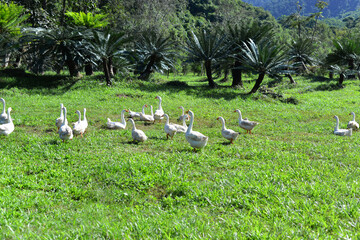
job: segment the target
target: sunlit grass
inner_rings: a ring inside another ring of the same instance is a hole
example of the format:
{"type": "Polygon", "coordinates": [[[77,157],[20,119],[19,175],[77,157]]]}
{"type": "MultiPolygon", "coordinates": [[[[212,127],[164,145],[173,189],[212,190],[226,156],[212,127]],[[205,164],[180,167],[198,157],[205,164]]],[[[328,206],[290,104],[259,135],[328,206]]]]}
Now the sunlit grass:
{"type": "Polygon", "coordinates": [[[42,238],[46,239],[105,238],[115,239],[132,238],[209,238],[216,239],[253,238],[261,239],[268,238],[359,238],[359,158],[359,133],[355,131],[352,137],[341,137],[331,134],[336,123],[332,115],[339,115],[342,128],[346,127],[350,111],[359,112],[360,87],[358,80],[347,80],[343,89],[326,88],[337,82],[299,77],[295,79],[298,84],[294,86],[289,85],[287,79],[274,85],[267,79],[263,85],[272,84],[272,90],[286,98],[294,97],[299,104],[289,104],[260,93],[250,96],[246,94],[252,87],[255,76],[245,77],[245,89],[229,89],[231,82],[219,83],[222,87],[212,90],[208,89],[204,76],[156,76],[150,83],[118,79],[112,87],[107,87],[96,77],[75,80],[64,77],[56,80],[59,84],[36,87],[34,82],[28,88],[28,81],[37,81],[36,77],[24,80],[0,75],[2,88],[0,94],[13,109],[12,115],[16,129],[10,136],[1,138],[0,183],[1,238],[42,238]],[[131,128],[120,131],[106,129],[106,118],[119,119],[121,110],[127,107],[139,112],[143,104],[157,106],[157,95],[162,96],[164,109],[173,122],[180,114],[179,105],[192,110],[195,114],[194,129],[210,137],[208,144],[203,150],[194,153],[182,134],[175,135],[174,140],[167,140],[163,129],[164,123],[146,125],[137,121],[136,126],[144,131],[149,138],[145,143],[132,144],[131,128]],[[56,133],[55,120],[60,115],[60,102],[67,106],[69,123],[77,120],[76,110],[86,107],[89,127],[83,138],[77,137],[63,144],[56,133]],[[232,146],[221,136],[218,115],[226,118],[226,126],[242,133],[232,146]],[[241,109],[243,116],[260,123],[249,136],[237,124],[236,108],[241,109]]]}

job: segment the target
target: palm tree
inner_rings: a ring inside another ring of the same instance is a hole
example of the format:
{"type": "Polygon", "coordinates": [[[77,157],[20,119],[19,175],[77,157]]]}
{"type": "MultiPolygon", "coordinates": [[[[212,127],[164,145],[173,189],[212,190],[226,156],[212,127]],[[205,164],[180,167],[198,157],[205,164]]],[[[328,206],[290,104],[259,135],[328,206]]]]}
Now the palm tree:
{"type": "Polygon", "coordinates": [[[4,67],[7,67],[10,60],[11,51],[12,49],[8,47],[14,44],[17,40],[20,35],[20,27],[23,23],[23,22],[27,20],[29,16],[28,14],[24,14],[25,10],[23,6],[20,6],[13,3],[12,2],[8,4],[6,3],[0,2],[0,34],[2,43],[0,49],[4,51],[4,67]]]}
{"type": "MultiPolygon", "coordinates": [[[[106,18],[107,18],[107,15],[101,14],[86,13],[79,11],[81,12],[66,12],[65,16],[68,16],[71,22],[71,25],[85,27],[83,28],[90,29],[101,29],[107,26],[109,23],[106,18]]],[[[91,55],[90,54],[85,56],[85,71],[86,75],[93,75],[93,67],[91,55]]]]}
{"type": "Polygon", "coordinates": [[[254,42],[258,43],[265,39],[269,40],[273,35],[273,31],[272,33],[273,27],[270,25],[261,25],[257,22],[251,22],[240,26],[236,25],[233,27],[230,25],[228,25],[228,34],[229,40],[232,45],[231,50],[232,48],[232,53],[235,57],[235,61],[232,61],[232,67],[231,65],[233,81],[232,83],[232,87],[243,87],[242,76],[242,71],[241,64],[242,66],[241,57],[242,51],[238,51],[243,47],[243,42],[248,42],[251,38],[254,42]]]}
{"type": "MultiPolygon", "coordinates": [[[[325,61],[328,66],[332,65],[336,65],[341,66],[347,65],[349,70],[351,71],[355,70],[359,61],[360,57],[360,41],[356,39],[349,39],[345,38],[343,39],[334,41],[333,44],[335,48],[332,52],[328,54],[325,60],[325,61]]],[[[351,76],[352,78],[355,76],[351,76]]]]}
{"type": "Polygon", "coordinates": [[[142,34],[139,40],[135,44],[135,49],[132,54],[132,58],[136,63],[136,73],[139,74],[139,79],[144,80],[148,80],[152,72],[158,72],[162,73],[169,70],[175,66],[175,59],[177,55],[175,42],[172,40],[170,36],[165,36],[152,31],[151,32],[142,34]]]}
{"type": "Polygon", "coordinates": [[[33,60],[42,63],[46,59],[53,59],[60,62],[56,63],[61,66],[65,64],[68,68],[71,77],[81,77],[79,69],[84,59],[84,56],[87,50],[86,48],[85,39],[89,37],[90,32],[80,28],[61,27],[57,29],[29,28],[25,30],[27,40],[31,45],[31,49],[27,52],[31,52],[39,56],[33,60]]]}
{"type": "Polygon", "coordinates": [[[197,34],[191,31],[191,36],[187,40],[187,44],[185,48],[189,55],[188,60],[192,62],[203,62],[205,67],[207,77],[210,88],[215,88],[216,84],[213,79],[212,76],[213,65],[222,62],[220,61],[229,56],[229,44],[227,44],[226,37],[221,35],[217,32],[206,31],[204,30],[197,34]]]}
{"type": "Polygon", "coordinates": [[[309,38],[300,38],[292,40],[290,44],[288,44],[288,53],[289,61],[293,63],[298,66],[298,71],[300,72],[304,71],[308,72],[308,68],[307,65],[312,65],[316,63],[316,61],[312,56],[315,52],[315,46],[313,41],[309,38]]]}
{"type": "Polygon", "coordinates": [[[251,38],[249,41],[243,44],[242,54],[241,59],[243,63],[243,69],[249,70],[258,74],[259,74],[255,84],[249,94],[255,93],[259,88],[266,74],[273,76],[277,76],[278,74],[287,73],[288,65],[286,64],[287,60],[287,56],[285,51],[283,50],[281,46],[275,45],[274,43],[270,42],[266,44],[265,43],[257,45],[251,38]]]}
{"type": "Polygon", "coordinates": [[[108,31],[104,32],[98,31],[93,31],[93,37],[89,43],[91,47],[90,51],[102,61],[103,70],[105,75],[107,85],[111,86],[111,81],[112,73],[111,73],[113,58],[122,58],[125,49],[125,45],[131,40],[126,34],[122,32],[118,33],[111,33],[108,31]]]}

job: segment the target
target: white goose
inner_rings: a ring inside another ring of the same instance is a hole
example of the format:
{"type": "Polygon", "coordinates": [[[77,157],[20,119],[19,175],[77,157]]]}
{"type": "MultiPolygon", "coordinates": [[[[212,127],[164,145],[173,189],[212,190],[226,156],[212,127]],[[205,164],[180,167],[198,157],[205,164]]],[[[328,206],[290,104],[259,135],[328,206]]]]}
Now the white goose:
{"type": "MultiPolygon", "coordinates": [[[[145,121],[154,122],[154,116],[153,109],[152,105],[150,105],[151,113],[151,115],[147,115],[147,114],[140,113],[140,119],[141,121],[145,121]]],[[[147,105],[146,106],[147,108],[147,105]]]]}
{"type": "Polygon", "coordinates": [[[251,130],[257,125],[260,123],[254,121],[250,121],[247,119],[242,119],[242,115],[240,110],[238,109],[237,109],[233,112],[238,112],[239,116],[238,121],[239,122],[239,126],[247,131],[246,133],[247,133],[251,134],[251,130]]]}
{"type": "Polygon", "coordinates": [[[187,118],[188,118],[190,117],[186,114],[184,115],[187,117],[182,118],[182,125],[176,124],[172,124],[176,127],[177,131],[177,132],[181,132],[185,133],[186,132],[188,127],[187,128],[186,122],[185,122],[187,118]]]}
{"type": "Polygon", "coordinates": [[[172,140],[173,138],[173,137],[176,133],[177,132],[177,128],[172,124],[169,123],[169,116],[166,114],[162,115],[165,117],[166,117],[166,124],[165,122],[164,130],[166,134],[167,140],[169,137],[170,136],[172,140]]]}
{"type": "Polygon", "coordinates": [[[221,133],[224,138],[228,140],[230,140],[231,144],[233,144],[233,141],[236,140],[239,134],[239,133],[234,131],[230,129],[227,129],[225,125],[225,121],[223,117],[218,117],[217,120],[220,120],[222,123],[222,128],[221,133]]]}
{"type": "MultiPolygon", "coordinates": [[[[56,119],[56,125],[58,129],[59,131],[59,129],[62,125],[64,120],[63,114],[63,110],[64,106],[61,102],[61,108],[60,117],[56,119]]],[[[65,123],[68,124],[68,122],[66,118],[65,119],[65,123]]]]}
{"type": "Polygon", "coordinates": [[[115,122],[111,121],[108,117],[107,120],[107,127],[110,129],[125,129],[126,127],[126,122],[124,117],[124,113],[129,111],[126,109],[125,109],[121,111],[121,122],[115,122]]]}
{"type": "Polygon", "coordinates": [[[163,119],[164,111],[163,111],[161,103],[162,103],[162,98],[159,96],[157,96],[154,98],[159,100],[159,102],[158,109],[156,110],[154,114],[154,118],[155,120],[159,120],[160,123],[161,119],[163,119]]]}
{"type": "Polygon", "coordinates": [[[334,130],[334,134],[336,135],[343,136],[351,136],[352,134],[352,128],[348,129],[339,129],[339,120],[338,116],[335,115],[334,117],[336,120],[336,125],[334,130]]]}
{"type": "Polygon", "coordinates": [[[347,128],[349,129],[350,128],[354,130],[360,129],[359,128],[359,123],[356,122],[355,118],[355,114],[356,113],[352,112],[348,115],[353,115],[353,119],[352,120],[348,122],[347,128]]]}
{"type": "MultiPolygon", "coordinates": [[[[82,120],[81,119],[81,112],[78,110],[76,110],[76,112],[78,115],[78,121],[74,123],[73,124],[73,134],[77,135],[81,135],[82,138],[83,136],[83,135],[86,129],[88,124],[87,123],[86,116],[83,117],[86,119],[82,120]]],[[[84,114],[85,116],[86,109],[84,109],[84,114]]]]}
{"type": "Polygon", "coordinates": [[[185,134],[186,139],[194,149],[194,152],[196,148],[201,148],[205,147],[208,141],[208,137],[199,132],[195,131],[192,131],[193,124],[194,120],[194,114],[192,111],[188,110],[187,112],[190,116],[190,123],[187,130],[185,134]]]}
{"type": "Polygon", "coordinates": [[[65,121],[66,119],[67,112],[66,107],[63,107],[63,123],[59,129],[59,136],[63,141],[64,142],[66,140],[71,140],[73,137],[73,132],[70,126],[69,127],[67,121],[65,121]]]}
{"type": "MultiPolygon", "coordinates": [[[[140,112],[135,112],[130,110],[130,108],[128,109],[129,115],[129,117],[132,118],[140,118],[140,112]]],[[[144,106],[143,104],[142,111],[141,113],[145,114],[145,107],[147,107],[146,103],[144,106]]]]}
{"type": "Polygon", "coordinates": [[[7,123],[5,123],[0,125],[0,135],[4,135],[6,136],[10,134],[14,131],[14,126],[10,113],[12,109],[10,106],[7,111],[7,123]]]}
{"type": "Polygon", "coordinates": [[[83,110],[83,121],[82,121],[85,127],[85,132],[88,126],[88,122],[86,116],[86,111],[87,111],[85,107],[83,110]]]}
{"type": "Polygon", "coordinates": [[[5,109],[6,108],[5,105],[5,100],[2,98],[0,98],[0,102],[1,101],[3,105],[3,109],[1,114],[0,115],[0,124],[8,123],[8,116],[5,109]]]}
{"type": "Polygon", "coordinates": [[[127,120],[131,122],[133,127],[132,132],[132,136],[133,140],[139,142],[143,142],[147,140],[147,136],[145,134],[142,130],[136,129],[136,128],[134,120],[130,118],[130,119],[127,120]]]}
{"type": "Polygon", "coordinates": [[[182,122],[183,118],[185,118],[187,122],[189,119],[189,117],[186,113],[185,115],[184,107],[182,106],[180,106],[179,109],[182,109],[182,115],[178,117],[180,118],[177,119],[178,122],[182,122]]]}

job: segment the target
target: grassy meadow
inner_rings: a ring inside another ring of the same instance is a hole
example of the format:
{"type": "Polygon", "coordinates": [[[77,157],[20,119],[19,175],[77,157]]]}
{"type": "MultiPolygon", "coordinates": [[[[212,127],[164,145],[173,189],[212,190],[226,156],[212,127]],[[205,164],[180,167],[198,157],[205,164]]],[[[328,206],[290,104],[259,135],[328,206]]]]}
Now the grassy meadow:
{"type": "Polygon", "coordinates": [[[203,76],[156,76],[150,83],[133,80],[119,80],[108,88],[97,76],[74,79],[55,75],[13,77],[0,72],[0,94],[13,109],[12,114],[16,130],[7,137],[0,137],[0,239],[7,239],[246,239],[355,239],[360,237],[360,171],[360,132],[354,132],[352,137],[340,137],[333,134],[335,123],[334,115],[339,115],[341,128],[345,128],[352,110],[360,116],[360,80],[345,80],[345,88],[337,88],[336,80],[314,77],[296,77],[297,85],[289,85],[287,78],[282,81],[265,80],[264,87],[282,96],[274,98],[271,93],[246,95],[256,76],[245,77],[245,89],[229,89],[230,81],[213,90],[208,89],[203,76]],[[158,106],[157,94],[162,97],[164,110],[174,123],[180,114],[179,105],[195,112],[194,130],[209,136],[208,146],[194,154],[183,134],[176,134],[173,140],[166,140],[163,123],[146,125],[138,120],[135,125],[147,134],[148,141],[137,144],[132,143],[130,123],[125,130],[106,130],[106,118],[119,121],[121,109],[127,108],[139,112],[143,104],[158,106]],[[83,138],[77,137],[63,144],[58,135],[54,120],[60,115],[60,102],[67,106],[69,123],[78,120],[75,111],[86,107],[89,127],[83,138]],[[241,133],[233,146],[220,135],[221,123],[215,119],[223,115],[228,127],[241,133]],[[237,107],[248,119],[260,122],[251,136],[237,126],[237,107]]]}

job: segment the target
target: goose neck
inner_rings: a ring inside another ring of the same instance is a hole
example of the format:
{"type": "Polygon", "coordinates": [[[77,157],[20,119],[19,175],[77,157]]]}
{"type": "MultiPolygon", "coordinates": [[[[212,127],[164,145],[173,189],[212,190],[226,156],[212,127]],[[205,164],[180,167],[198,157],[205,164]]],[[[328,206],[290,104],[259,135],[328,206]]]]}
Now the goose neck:
{"type": "Polygon", "coordinates": [[[142,113],[145,114],[145,109],[146,105],[143,105],[142,109],[142,113]]]}
{"type": "Polygon", "coordinates": [[[194,119],[194,114],[193,113],[189,111],[189,113],[191,120],[190,118],[190,123],[187,130],[187,133],[190,133],[192,130],[194,119]]]}
{"type": "Polygon", "coordinates": [[[161,110],[162,109],[161,102],[162,104],[162,99],[159,97],[158,96],[159,102],[158,109],[161,110]]]}
{"type": "Polygon", "coordinates": [[[183,113],[182,124],[184,127],[187,127],[186,122],[187,115],[184,115],[183,113]]]}
{"type": "Polygon", "coordinates": [[[60,118],[63,118],[63,110],[64,106],[61,102],[61,107],[60,118]]]}
{"type": "Polygon", "coordinates": [[[10,113],[12,109],[10,108],[8,108],[7,113],[8,120],[6,121],[11,122],[12,120],[10,113]]]}
{"type": "Polygon", "coordinates": [[[5,107],[6,109],[5,104],[5,100],[2,98],[0,99],[3,104],[3,111],[1,112],[5,113],[6,111],[5,107]]]}
{"type": "Polygon", "coordinates": [[[133,131],[136,130],[135,122],[131,119],[130,120],[130,121],[133,127],[133,131]]]}
{"type": "Polygon", "coordinates": [[[81,119],[81,115],[80,111],[76,111],[76,112],[78,115],[78,120],[80,123],[81,119]]]}
{"type": "Polygon", "coordinates": [[[66,121],[67,111],[66,107],[63,107],[63,124],[66,125],[66,121]]]}
{"type": "Polygon", "coordinates": [[[337,131],[339,128],[339,118],[337,116],[335,117],[336,121],[335,131],[337,131]]]}
{"type": "Polygon", "coordinates": [[[237,110],[237,111],[239,115],[239,120],[242,120],[242,115],[240,110],[237,110]]]}
{"type": "Polygon", "coordinates": [[[218,118],[221,120],[222,126],[222,130],[225,130],[226,129],[225,125],[225,121],[222,117],[218,118]]]}
{"type": "Polygon", "coordinates": [[[121,120],[122,124],[126,124],[125,118],[124,117],[124,113],[127,111],[123,110],[121,112],[121,120]]]}
{"type": "Polygon", "coordinates": [[[355,113],[353,112],[351,113],[353,117],[352,121],[355,121],[355,113]]]}

